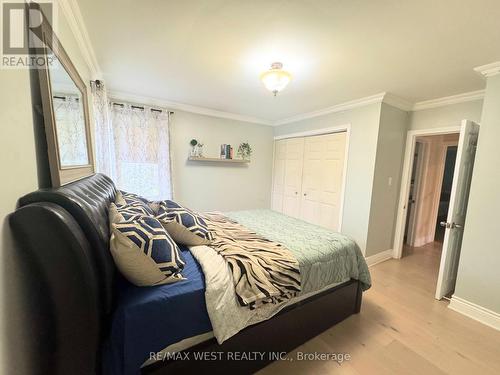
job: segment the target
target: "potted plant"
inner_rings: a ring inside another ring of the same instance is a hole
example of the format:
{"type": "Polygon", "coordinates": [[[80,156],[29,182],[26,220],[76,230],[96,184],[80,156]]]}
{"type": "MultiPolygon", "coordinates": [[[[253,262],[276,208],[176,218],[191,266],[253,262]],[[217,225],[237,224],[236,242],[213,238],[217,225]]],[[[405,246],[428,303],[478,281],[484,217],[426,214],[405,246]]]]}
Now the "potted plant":
{"type": "Polygon", "coordinates": [[[245,160],[249,160],[251,156],[252,152],[252,149],[248,142],[243,142],[245,143],[241,143],[238,148],[238,156],[245,160]]]}

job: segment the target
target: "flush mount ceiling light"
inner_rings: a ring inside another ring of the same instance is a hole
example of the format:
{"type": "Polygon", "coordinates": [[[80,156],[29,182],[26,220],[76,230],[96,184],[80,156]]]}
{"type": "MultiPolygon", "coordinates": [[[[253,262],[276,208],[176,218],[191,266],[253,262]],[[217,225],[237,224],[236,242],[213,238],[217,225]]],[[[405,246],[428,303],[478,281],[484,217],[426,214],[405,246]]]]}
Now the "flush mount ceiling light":
{"type": "Polygon", "coordinates": [[[280,62],[275,62],[271,65],[271,69],[261,74],[260,77],[265,87],[270,91],[276,96],[278,92],[282,91],[288,84],[291,81],[292,77],[290,73],[283,70],[283,64],[280,62]]]}

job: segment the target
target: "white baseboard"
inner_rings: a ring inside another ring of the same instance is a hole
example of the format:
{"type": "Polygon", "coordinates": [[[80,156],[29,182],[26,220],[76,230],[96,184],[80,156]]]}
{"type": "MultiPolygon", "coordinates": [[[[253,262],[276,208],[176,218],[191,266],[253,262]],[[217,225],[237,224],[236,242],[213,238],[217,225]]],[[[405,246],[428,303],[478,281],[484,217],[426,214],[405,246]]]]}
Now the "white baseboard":
{"type": "Polygon", "coordinates": [[[500,331],[500,314],[476,304],[456,296],[452,296],[450,303],[448,307],[453,310],[471,318],[477,321],[493,328],[500,331]]]}
{"type": "Polygon", "coordinates": [[[369,267],[370,267],[374,265],[393,258],[393,249],[390,249],[383,251],[374,255],[365,258],[365,259],[369,267]]]}

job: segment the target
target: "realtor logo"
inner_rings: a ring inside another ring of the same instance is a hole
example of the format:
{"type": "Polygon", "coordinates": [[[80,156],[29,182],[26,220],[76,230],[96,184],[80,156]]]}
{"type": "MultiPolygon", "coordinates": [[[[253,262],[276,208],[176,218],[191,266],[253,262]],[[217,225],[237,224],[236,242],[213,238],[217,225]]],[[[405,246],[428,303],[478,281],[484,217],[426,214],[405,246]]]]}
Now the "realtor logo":
{"type": "Polygon", "coordinates": [[[47,1],[36,3],[28,3],[18,0],[1,0],[1,14],[2,26],[1,31],[2,35],[1,40],[1,68],[38,68],[45,65],[45,60],[43,57],[45,53],[44,45],[40,38],[40,27],[43,22],[49,22],[54,29],[54,22],[56,18],[54,14],[55,9],[54,5],[51,1],[47,1]]]}

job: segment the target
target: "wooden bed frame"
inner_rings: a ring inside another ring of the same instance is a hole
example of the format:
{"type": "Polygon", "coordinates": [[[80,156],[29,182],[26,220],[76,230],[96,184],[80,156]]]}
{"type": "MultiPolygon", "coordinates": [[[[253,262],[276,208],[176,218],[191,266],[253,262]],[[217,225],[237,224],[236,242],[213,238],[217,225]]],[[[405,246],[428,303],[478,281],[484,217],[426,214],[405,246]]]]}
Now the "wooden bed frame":
{"type": "MultiPolygon", "coordinates": [[[[38,190],[19,199],[18,208],[8,219],[14,236],[26,260],[27,270],[39,280],[38,291],[44,302],[37,305],[36,315],[40,317],[33,329],[33,334],[43,361],[38,368],[40,373],[61,374],[101,374],[101,358],[102,346],[108,336],[115,300],[114,286],[116,269],[108,249],[109,241],[108,207],[115,197],[117,191],[112,181],[102,174],[97,174],[59,188],[38,190]]],[[[220,345],[213,338],[182,351],[193,359],[193,353],[263,352],[281,356],[351,315],[360,312],[362,296],[361,284],[355,280],[351,280],[288,307],[272,318],[247,328],[220,345]]],[[[144,374],[156,374],[213,370],[226,372],[251,373],[273,361],[272,355],[267,355],[261,360],[234,361],[228,360],[173,360],[156,362],[142,369],[144,374]]]]}

